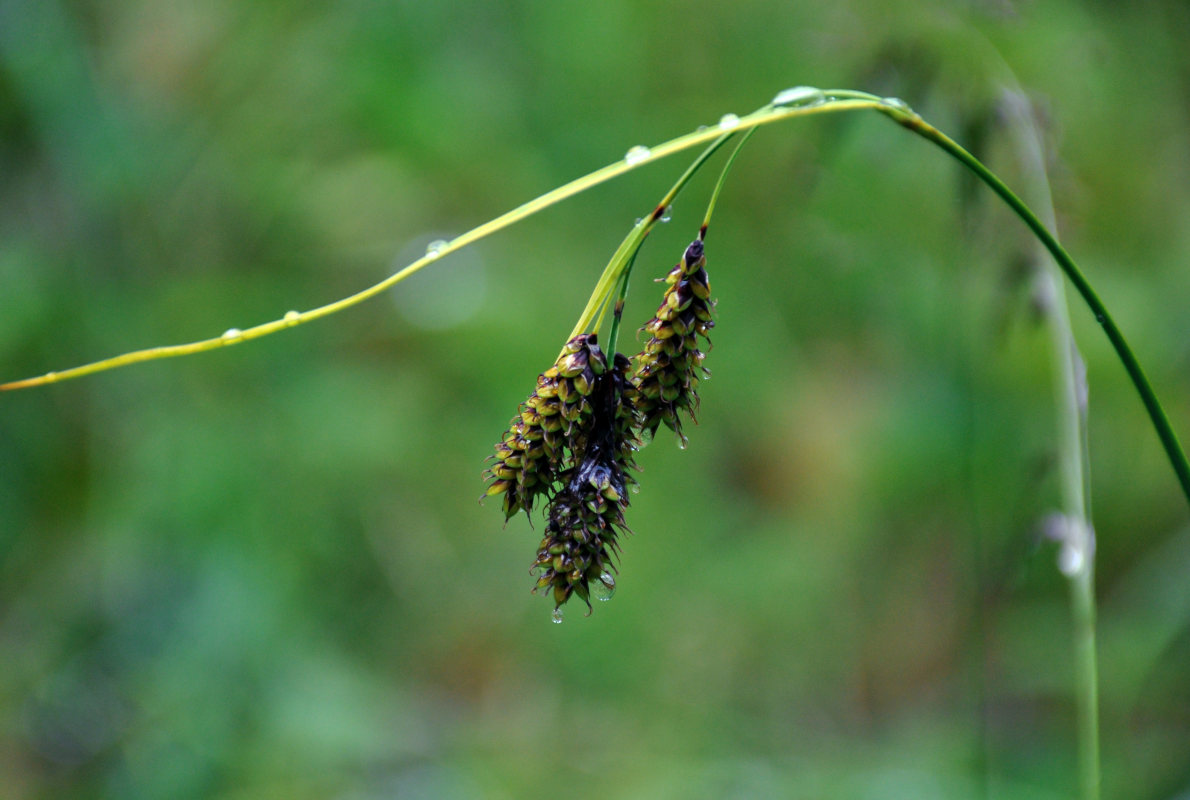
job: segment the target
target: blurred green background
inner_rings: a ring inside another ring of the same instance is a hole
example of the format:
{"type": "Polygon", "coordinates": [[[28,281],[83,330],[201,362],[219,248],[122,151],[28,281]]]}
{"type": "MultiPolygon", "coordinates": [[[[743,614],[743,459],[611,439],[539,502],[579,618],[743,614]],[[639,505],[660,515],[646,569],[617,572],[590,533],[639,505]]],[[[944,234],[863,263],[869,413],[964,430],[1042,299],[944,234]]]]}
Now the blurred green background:
{"type": "MultiPolygon", "coordinates": [[[[723,798],[1066,798],[1076,787],[1069,610],[1065,585],[1038,524],[1056,506],[1054,393],[1047,335],[1036,318],[1035,250],[1020,225],[933,147],[872,114],[793,121],[759,131],[736,166],[707,243],[718,317],[699,422],[684,453],[664,434],[643,452],[616,597],[585,619],[574,603],[558,626],[526,573],[540,536],[522,516],[503,526],[498,504],[477,505],[485,456],[564,339],[614,246],[686,166],[682,156],[634,172],[476,245],[355,310],[258,342],[0,397],[0,795],[9,798],[723,798]]],[[[1114,310],[1182,435],[1190,435],[1190,62],[1186,3],[1012,2],[485,3],[0,0],[0,381],[21,378],[148,346],[202,339],[354,293],[416,257],[431,239],[459,233],[625,153],[758,106],[789,85],[836,86],[901,96],[1038,202],[1013,73],[1038,124],[1063,239],[1114,310]]],[[[1104,776],[1107,797],[1166,798],[1190,794],[1190,542],[1186,504],[1127,379],[1087,312],[1071,309],[1089,374],[1093,504],[1098,540],[1104,776]]],[[[701,174],[645,246],[625,317],[633,327],[648,319],[661,292],[646,278],[665,274],[696,230],[715,174],[701,174]]]]}

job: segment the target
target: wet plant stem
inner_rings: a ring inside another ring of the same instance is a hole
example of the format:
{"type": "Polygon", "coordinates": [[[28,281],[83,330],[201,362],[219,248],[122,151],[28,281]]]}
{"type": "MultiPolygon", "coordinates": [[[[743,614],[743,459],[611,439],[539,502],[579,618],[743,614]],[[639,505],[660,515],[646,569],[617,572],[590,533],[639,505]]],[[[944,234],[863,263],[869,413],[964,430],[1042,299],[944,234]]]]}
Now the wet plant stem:
{"type": "MultiPolygon", "coordinates": [[[[1190,503],[1190,465],[1144,373],[1119,329],[1077,266],[1044,225],[1005,184],[962,147],[936,129],[901,102],[853,90],[825,90],[820,102],[784,106],[768,104],[745,116],[721,121],[717,128],[701,129],[650,148],[640,157],[622,159],[550,191],[455,238],[383,280],[349,296],[303,312],[287,312],[283,318],[195,342],[137,350],[64,370],[0,384],[0,391],[34,388],[146,361],[194,354],[260,338],[343,311],[378,295],[441,258],[588,189],[657,160],[703,144],[712,144],[687,171],[687,175],[735,132],[794,118],[829,113],[877,110],[934,143],[969,168],[1012,208],[1047,248],[1103,328],[1138,392],[1186,497],[1190,503]]],[[[614,289],[616,276],[627,262],[627,254],[637,249],[660,214],[656,212],[636,225],[618,252],[619,266],[609,264],[575,332],[582,333],[614,289]]]]}

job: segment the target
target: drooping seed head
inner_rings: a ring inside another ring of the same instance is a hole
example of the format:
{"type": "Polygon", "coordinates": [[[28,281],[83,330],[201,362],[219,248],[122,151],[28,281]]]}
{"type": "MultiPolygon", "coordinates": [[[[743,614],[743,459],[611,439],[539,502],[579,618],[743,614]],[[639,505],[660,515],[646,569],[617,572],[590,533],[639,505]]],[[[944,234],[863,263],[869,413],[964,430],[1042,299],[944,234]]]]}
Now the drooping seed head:
{"type": "Polygon", "coordinates": [[[568,341],[556,363],[538,377],[535,389],[521,406],[495,450],[493,464],[484,474],[490,481],[484,497],[503,494],[502,508],[507,520],[519,510],[530,512],[538,496],[551,494],[559,473],[565,470],[591,421],[593,408],[589,399],[597,380],[607,369],[607,362],[594,334],[581,334],[568,341]]]}
{"type": "Polygon", "coordinates": [[[618,353],[613,360],[613,368],[597,377],[591,396],[592,410],[591,422],[573,442],[575,459],[560,475],[564,485],[550,503],[546,533],[531,569],[539,572],[534,590],[549,593],[558,608],[576,594],[589,605],[592,588],[615,586],[610,574],[616,570],[613,561],[618,551],[617,534],[626,530],[624,512],[628,505],[627,486],[632,483],[633,457],[638,441],[635,434],[639,421],[633,402],[634,392],[628,377],[630,361],[618,353]]]}
{"type": "Polygon", "coordinates": [[[714,326],[712,312],[715,305],[705,267],[706,259],[702,239],[696,239],[686,249],[680,261],[671,269],[666,278],[667,288],[655,316],[641,328],[650,337],[637,357],[633,380],[636,390],[636,407],[642,418],[642,429],[653,435],[661,423],[675,431],[684,445],[686,438],[682,432],[680,414],[686,414],[693,420],[699,401],[697,390],[700,378],[710,373],[702,366],[705,355],[698,347],[698,336],[710,344],[709,332],[714,326]]]}

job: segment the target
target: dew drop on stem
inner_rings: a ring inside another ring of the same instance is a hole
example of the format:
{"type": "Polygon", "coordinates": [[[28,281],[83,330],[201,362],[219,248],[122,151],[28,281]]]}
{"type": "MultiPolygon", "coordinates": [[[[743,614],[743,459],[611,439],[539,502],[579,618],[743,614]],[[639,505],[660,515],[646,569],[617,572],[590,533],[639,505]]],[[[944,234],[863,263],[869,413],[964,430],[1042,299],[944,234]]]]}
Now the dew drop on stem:
{"type": "Polygon", "coordinates": [[[646,160],[651,156],[651,152],[649,148],[642,145],[636,145],[629,149],[626,153],[624,157],[625,162],[630,165],[640,163],[646,160]]]}
{"type": "Polygon", "coordinates": [[[222,334],[221,338],[226,341],[238,341],[242,336],[242,331],[237,328],[229,328],[222,334]]]}
{"type": "Polygon", "coordinates": [[[284,321],[289,325],[295,325],[299,322],[301,314],[295,310],[289,310],[284,315],[284,321]]]}
{"type": "Polygon", "coordinates": [[[826,101],[826,97],[823,91],[815,87],[805,86],[797,86],[779,92],[770,103],[776,107],[802,107],[818,105],[826,101]]]}
{"type": "Polygon", "coordinates": [[[436,258],[439,257],[449,244],[444,239],[437,239],[428,243],[426,250],[426,257],[436,258]]]}
{"type": "Polygon", "coordinates": [[[726,113],[720,119],[718,125],[721,130],[729,130],[739,125],[740,121],[739,116],[733,113],[726,113]]]}

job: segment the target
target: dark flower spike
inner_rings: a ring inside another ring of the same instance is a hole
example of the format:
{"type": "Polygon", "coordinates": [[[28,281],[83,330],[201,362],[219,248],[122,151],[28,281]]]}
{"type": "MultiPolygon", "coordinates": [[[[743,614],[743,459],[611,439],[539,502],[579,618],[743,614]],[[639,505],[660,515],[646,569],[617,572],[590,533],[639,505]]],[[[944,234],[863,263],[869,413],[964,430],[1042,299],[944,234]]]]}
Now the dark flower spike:
{"type": "Polygon", "coordinates": [[[634,468],[633,455],[638,443],[635,435],[638,419],[631,399],[633,392],[628,376],[630,361],[619,353],[614,360],[614,368],[597,377],[591,396],[593,414],[574,450],[575,462],[558,475],[564,486],[553,498],[549,508],[547,528],[531,570],[540,571],[534,590],[548,593],[554,600],[556,612],[575,594],[589,606],[592,595],[605,598],[615,589],[613,558],[618,554],[618,534],[626,531],[624,512],[628,505],[626,487],[632,482],[628,472],[634,468]]]}
{"type": "Polygon", "coordinates": [[[607,362],[593,334],[582,334],[571,339],[554,365],[538,377],[536,388],[522,405],[501,440],[495,447],[494,462],[484,475],[491,480],[484,497],[503,494],[502,509],[507,520],[520,510],[530,513],[538,496],[552,494],[554,484],[577,450],[592,417],[591,395],[599,377],[607,371],[607,362]]]}
{"type": "Polygon", "coordinates": [[[710,374],[702,365],[705,355],[699,348],[697,337],[702,336],[710,347],[708,332],[714,325],[712,313],[715,303],[711,298],[703,241],[699,237],[688,246],[681,259],[666,276],[667,288],[655,315],[641,330],[651,335],[642,352],[637,355],[633,382],[637,391],[635,402],[642,419],[642,429],[652,435],[662,422],[676,432],[683,447],[687,440],[682,432],[679,414],[684,412],[693,420],[699,404],[697,389],[700,379],[710,374]]]}

